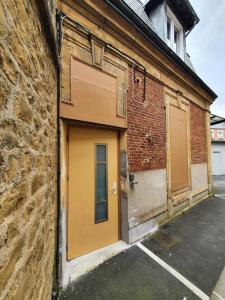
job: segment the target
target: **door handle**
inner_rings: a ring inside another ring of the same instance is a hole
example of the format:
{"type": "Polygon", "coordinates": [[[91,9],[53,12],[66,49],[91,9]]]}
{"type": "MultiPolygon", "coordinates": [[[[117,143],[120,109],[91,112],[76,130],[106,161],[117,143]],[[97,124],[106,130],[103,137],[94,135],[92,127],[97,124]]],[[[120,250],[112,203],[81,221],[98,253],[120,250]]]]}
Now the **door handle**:
{"type": "Polygon", "coordinates": [[[116,195],[116,182],[114,180],[111,190],[114,195],[116,195]]]}

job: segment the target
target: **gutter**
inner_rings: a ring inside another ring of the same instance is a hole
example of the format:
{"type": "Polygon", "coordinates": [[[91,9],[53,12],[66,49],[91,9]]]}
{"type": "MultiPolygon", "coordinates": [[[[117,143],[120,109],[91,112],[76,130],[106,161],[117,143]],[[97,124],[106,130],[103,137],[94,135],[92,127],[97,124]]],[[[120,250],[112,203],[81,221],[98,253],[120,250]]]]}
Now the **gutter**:
{"type": "Polygon", "coordinates": [[[199,22],[195,21],[193,25],[189,30],[189,32],[188,30],[185,34],[185,38],[190,34],[193,29],[197,24],[199,22]]]}
{"type": "Polygon", "coordinates": [[[106,3],[125,19],[133,26],[146,38],[161,52],[181,70],[189,74],[191,78],[198,82],[198,83],[204,90],[208,92],[214,101],[218,97],[206,83],[194,72],[187,66],[185,62],[172,51],[161,39],[153,30],[138,17],[135,13],[124,1],[120,0],[105,0],[106,3]]]}

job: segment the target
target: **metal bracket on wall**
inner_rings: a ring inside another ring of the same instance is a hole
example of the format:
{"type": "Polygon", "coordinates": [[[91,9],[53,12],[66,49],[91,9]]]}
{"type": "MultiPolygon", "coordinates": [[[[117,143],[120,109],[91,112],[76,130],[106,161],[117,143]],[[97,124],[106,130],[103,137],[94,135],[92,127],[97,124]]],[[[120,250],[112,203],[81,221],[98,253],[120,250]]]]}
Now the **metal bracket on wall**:
{"type": "Polygon", "coordinates": [[[134,181],[135,177],[134,179],[134,174],[129,174],[130,187],[133,188],[134,186],[135,185],[139,183],[134,181]]]}

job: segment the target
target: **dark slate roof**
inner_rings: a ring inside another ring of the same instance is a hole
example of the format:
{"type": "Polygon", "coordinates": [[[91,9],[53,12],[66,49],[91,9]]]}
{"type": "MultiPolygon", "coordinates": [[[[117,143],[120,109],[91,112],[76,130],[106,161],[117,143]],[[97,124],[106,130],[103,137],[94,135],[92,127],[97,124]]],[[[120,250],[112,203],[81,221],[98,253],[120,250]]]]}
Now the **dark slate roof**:
{"type": "Polygon", "coordinates": [[[186,31],[191,31],[195,25],[199,22],[199,18],[196,13],[192,6],[188,0],[168,0],[168,4],[169,4],[174,8],[176,16],[177,14],[181,20],[186,31]]]}
{"type": "Polygon", "coordinates": [[[196,73],[195,69],[193,65],[190,57],[188,53],[185,53],[185,59],[184,60],[187,65],[196,73]]]}
{"type": "Polygon", "coordinates": [[[211,114],[210,117],[210,122],[211,126],[223,123],[225,123],[225,118],[223,117],[218,116],[213,114],[211,114]]]}
{"type": "Polygon", "coordinates": [[[155,28],[154,27],[152,22],[146,13],[144,6],[140,0],[124,0],[125,3],[130,6],[130,7],[134,12],[136,14],[153,30],[156,32],[155,28]]]}

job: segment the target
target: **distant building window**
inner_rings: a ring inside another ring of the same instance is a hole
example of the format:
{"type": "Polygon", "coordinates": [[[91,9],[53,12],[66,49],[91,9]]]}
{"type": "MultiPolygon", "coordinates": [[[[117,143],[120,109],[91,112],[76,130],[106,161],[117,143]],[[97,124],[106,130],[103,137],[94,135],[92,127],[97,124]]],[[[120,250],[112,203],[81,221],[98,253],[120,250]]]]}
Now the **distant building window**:
{"type": "Polygon", "coordinates": [[[184,39],[183,33],[183,29],[181,25],[175,16],[172,12],[168,6],[167,8],[167,24],[166,28],[167,32],[167,45],[183,59],[184,55],[183,44],[183,37],[184,39]]]}
{"type": "Polygon", "coordinates": [[[214,139],[214,130],[211,130],[211,139],[214,139]]]}
{"type": "Polygon", "coordinates": [[[224,136],[223,134],[223,130],[218,130],[218,139],[223,140],[224,136]]]}

